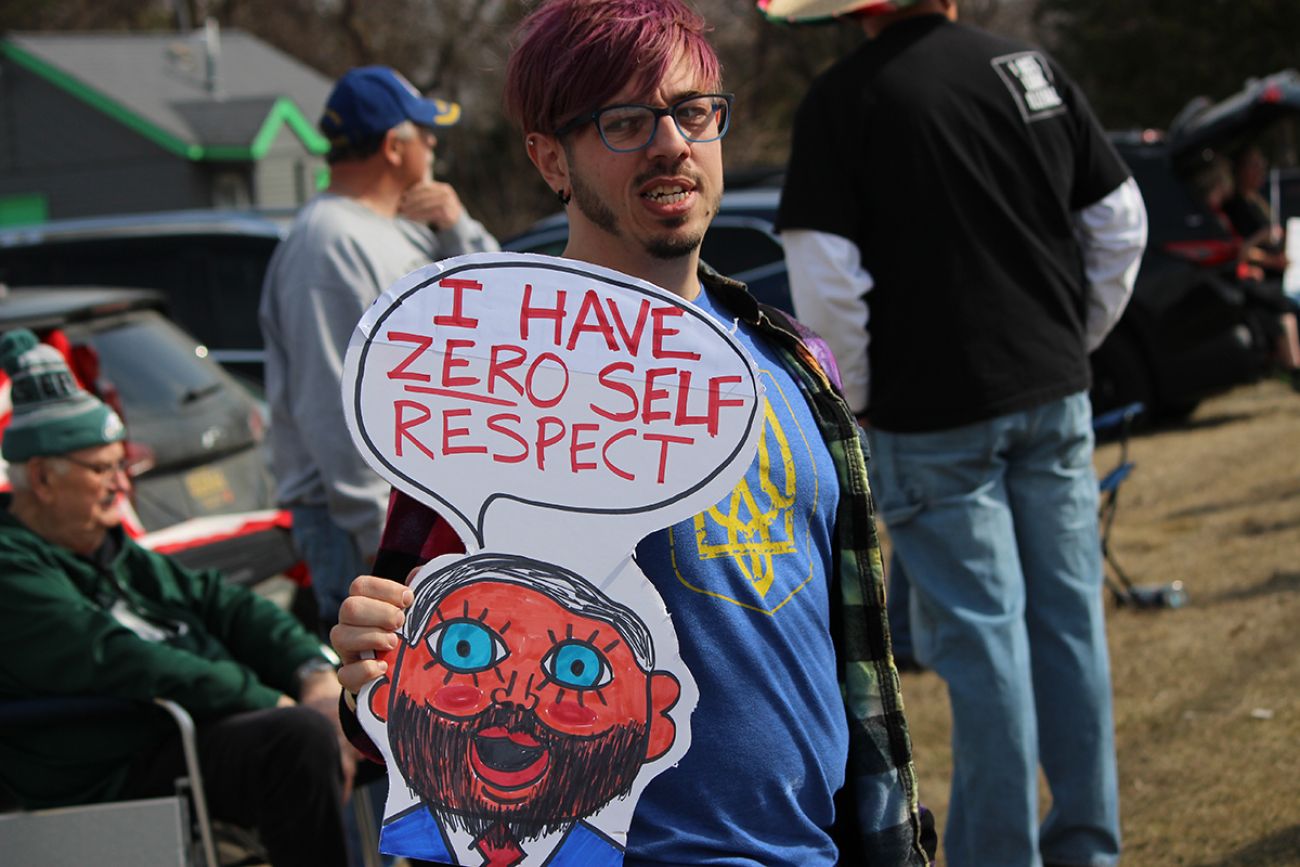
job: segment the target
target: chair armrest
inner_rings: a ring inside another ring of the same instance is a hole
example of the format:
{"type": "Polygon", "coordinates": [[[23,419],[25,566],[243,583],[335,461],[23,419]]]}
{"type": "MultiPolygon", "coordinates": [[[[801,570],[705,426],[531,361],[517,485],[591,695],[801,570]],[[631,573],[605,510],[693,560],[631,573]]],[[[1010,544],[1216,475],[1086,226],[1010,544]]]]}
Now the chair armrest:
{"type": "Polygon", "coordinates": [[[1101,432],[1120,425],[1128,426],[1139,415],[1145,410],[1145,406],[1139,401],[1126,406],[1115,409],[1094,418],[1092,424],[1094,431],[1101,432]]]}

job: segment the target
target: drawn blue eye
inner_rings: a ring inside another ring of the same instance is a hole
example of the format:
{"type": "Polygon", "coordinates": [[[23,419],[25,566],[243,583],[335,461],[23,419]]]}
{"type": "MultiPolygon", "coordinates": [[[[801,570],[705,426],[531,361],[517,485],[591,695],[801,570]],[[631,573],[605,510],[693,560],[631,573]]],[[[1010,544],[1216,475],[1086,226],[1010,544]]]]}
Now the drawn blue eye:
{"type": "Polygon", "coordinates": [[[508,656],[508,652],[502,640],[492,631],[479,622],[470,620],[449,622],[434,630],[427,639],[435,657],[445,668],[458,673],[475,673],[492,668],[508,656]]]}
{"type": "Polygon", "coordinates": [[[579,642],[566,642],[555,647],[542,662],[543,670],[553,681],[562,686],[577,689],[589,689],[603,686],[612,680],[612,672],[609,665],[601,653],[589,645],[579,642]]]}

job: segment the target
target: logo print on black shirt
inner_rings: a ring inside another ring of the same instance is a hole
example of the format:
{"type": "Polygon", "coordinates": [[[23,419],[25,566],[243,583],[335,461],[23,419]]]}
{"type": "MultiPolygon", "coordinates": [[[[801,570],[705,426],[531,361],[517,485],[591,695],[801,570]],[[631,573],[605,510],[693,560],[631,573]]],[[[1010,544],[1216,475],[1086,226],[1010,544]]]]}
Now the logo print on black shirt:
{"type": "Polygon", "coordinates": [[[1065,106],[1053,83],[1051,69],[1037,51],[1030,51],[994,58],[991,62],[1010,92],[1026,122],[1041,120],[1065,112],[1065,106]]]}

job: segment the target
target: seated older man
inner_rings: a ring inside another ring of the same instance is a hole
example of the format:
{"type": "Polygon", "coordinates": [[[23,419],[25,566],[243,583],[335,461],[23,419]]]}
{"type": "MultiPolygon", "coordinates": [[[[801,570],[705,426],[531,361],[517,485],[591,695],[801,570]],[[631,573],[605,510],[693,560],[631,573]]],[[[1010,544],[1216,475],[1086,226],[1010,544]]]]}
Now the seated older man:
{"type": "MultiPolygon", "coordinates": [[[[134,543],[122,530],[118,502],[127,486],[123,423],[110,408],[77,385],[59,354],[23,329],[0,336],[0,363],[12,379],[13,418],[3,438],[2,454],[10,462],[11,494],[0,500],[0,699],[71,695],[175,700],[194,716],[209,808],[214,817],[257,829],[274,865],[345,865],[340,805],[353,765],[341,748],[334,718],[339,690],[327,652],[294,618],[250,591],[224,582],[216,572],[193,572],[134,543]]],[[[40,807],[167,794],[185,769],[179,741],[163,718],[146,722],[80,725],[0,737],[0,780],[27,806],[40,807]]]]}

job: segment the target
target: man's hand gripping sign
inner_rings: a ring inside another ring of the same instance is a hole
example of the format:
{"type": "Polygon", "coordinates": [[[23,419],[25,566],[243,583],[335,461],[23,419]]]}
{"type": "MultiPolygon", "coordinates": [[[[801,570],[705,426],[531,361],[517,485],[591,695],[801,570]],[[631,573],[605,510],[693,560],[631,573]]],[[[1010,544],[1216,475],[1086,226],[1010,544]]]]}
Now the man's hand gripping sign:
{"type": "Polygon", "coordinates": [[[636,799],[648,781],[686,752],[697,693],[662,600],[629,556],[640,538],[712,506],[731,490],[753,460],[761,427],[760,385],[750,356],[718,323],[675,295],[618,272],[568,260],[521,254],[475,254],[424,267],[391,286],[359,322],[346,355],[343,396],[352,437],[371,465],[396,487],[436,509],[459,533],[469,553],[432,560],[412,580],[416,598],[387,676],[365,687],[359,703],[362,724],[388,758],[390,790],[381,844],[386,853],[473,866],[619,864],[636,799]]]}

